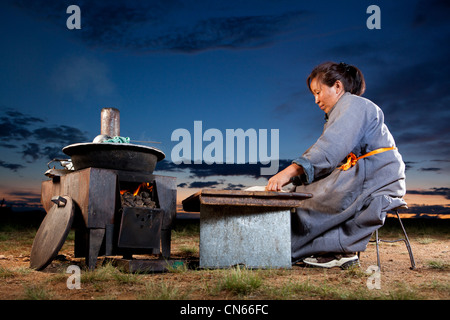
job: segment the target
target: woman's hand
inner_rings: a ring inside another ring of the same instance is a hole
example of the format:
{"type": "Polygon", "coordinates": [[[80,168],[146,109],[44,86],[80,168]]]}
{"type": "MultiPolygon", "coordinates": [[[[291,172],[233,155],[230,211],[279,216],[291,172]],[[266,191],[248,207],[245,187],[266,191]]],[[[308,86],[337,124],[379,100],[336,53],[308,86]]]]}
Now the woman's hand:
{"type": "Polygon", "coordinates": [[[290,166],[275,175],[269,179],[266,189],[268,191],[281,191],[282,187],[290,183],[290,179],[295,176],[297,176],[303,173],[303,168],[300,166],[296,164],[291,164],[290,166]]]}

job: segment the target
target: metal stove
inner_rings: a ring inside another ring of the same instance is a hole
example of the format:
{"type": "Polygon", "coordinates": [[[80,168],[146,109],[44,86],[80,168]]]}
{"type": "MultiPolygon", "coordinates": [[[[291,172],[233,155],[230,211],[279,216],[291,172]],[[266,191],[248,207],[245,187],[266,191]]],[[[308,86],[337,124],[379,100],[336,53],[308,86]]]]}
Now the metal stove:
{"type": "Polygon", "coordinates": [[[104,139],[120,135],[118,109],[102,109],[101,136],[95,138],[93,143],[81,143],[65,147],[63,151],[70,156],[74,168],[70,170],[50,170],[46,173],[51,179],[42,182],[41,191],[41,202],[47,214],[36,235],[31,252],[30,263],[33,268],[41,271],[52,261],[62,246],[70,229],[75,229],[75,257],[85,257],[88,268],[94,270],[99,255],[112,256],[121,256],[130,263],[128,269],[132,269],[130,260],[134,262],[133,255],[152,254],[159,255],[159,261],[149,260],[146,264],[139,263],[140,268],[156,270],[161,266],[161,262],[170,260],[171,240],[171,232],[173,228],[176,214],[176,178],[152,174],[156,163],[164,158],[163,152],[155,148],[126,143],[97,142],[99,137],[104,139]],[[140,199],[131,202],[124,198],[123,193],[135,193],[140,199]]]}

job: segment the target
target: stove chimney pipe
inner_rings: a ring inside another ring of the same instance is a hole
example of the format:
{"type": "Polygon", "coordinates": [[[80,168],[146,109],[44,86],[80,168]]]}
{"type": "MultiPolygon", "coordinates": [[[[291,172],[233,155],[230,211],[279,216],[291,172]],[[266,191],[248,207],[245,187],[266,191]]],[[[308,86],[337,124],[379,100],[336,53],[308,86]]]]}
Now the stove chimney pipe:
{"type": "Polygon", "coordinates": [[[118,109],[114,108],[103,108],[101,111],[101,135],[105,135],[111,137],[120,136],[120,112],[118,109]]]}

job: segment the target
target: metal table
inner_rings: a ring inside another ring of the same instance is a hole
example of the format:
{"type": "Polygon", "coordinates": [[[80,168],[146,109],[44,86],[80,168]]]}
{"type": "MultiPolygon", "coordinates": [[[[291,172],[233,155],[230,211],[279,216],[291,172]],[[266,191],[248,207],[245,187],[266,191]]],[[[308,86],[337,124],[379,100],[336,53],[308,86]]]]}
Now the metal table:
{"type": "Polygon", "coordinates": [[[223,268],[241,264],[251,268],[291,268],[291,235],[290,210],[301,205],[302,201],[312,197],[312,194],[284,192],[225,190],[204,189],[183,200],[183,210],[193,212],[200,212],[200,268],[223,268]]]}

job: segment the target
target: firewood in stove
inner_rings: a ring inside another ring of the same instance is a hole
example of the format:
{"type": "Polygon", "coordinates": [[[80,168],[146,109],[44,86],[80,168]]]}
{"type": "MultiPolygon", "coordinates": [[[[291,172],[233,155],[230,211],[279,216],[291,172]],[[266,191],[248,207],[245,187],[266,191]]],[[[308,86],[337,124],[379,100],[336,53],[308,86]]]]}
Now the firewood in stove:
{"type": "Polygon", "coordinates": [[[152,199],[150,193],[144,191],[142,192],[141,192],[136,195],[130,192],[124,192],[121,196],[122,206],[131,207],[138,207],[155,208],[156,206],[155,202],[152,199]]]}

